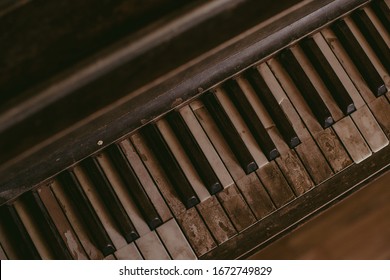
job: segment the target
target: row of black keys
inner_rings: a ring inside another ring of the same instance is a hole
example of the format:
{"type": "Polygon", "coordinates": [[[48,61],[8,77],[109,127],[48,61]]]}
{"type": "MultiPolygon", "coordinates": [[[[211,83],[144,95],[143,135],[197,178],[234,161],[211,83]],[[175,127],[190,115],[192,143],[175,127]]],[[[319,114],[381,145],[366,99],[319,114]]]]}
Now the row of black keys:
{"type": "MultiPolygon", "coordinates": [[[[141,132],[162,166],[184,205],[189,208],[200,202],[198,198],[158,129],[153,123],[143,128],[141,132]]],[[[72,199],[85,223],[91,232],[91,236],[104,255],[109,255],[116,250],[76,177],[72,171],[65,171],[57,177],[72,199]]],[[[139,236],[95,157],[90,157],[81,163],[86,172],[107,206],[127,242],[131,242],[139,236]]],[[[122,150],[118,145],[111,145],[106,151],[150,228],[154,229],[162,223],[161,219],[149,199],[122,150]]],[[[214,194],[222,190],[222,186],[202,151],[178,112],[172,112],[167,117],[168,121],[209,192],[214,194]]],[[[212,116],[243,169],[247,174],[256,170],[257,165],[233,125],[229,117],[213,93],[209,92],[202,96],[202,101],[212,116]]],[[[279,154],[258,116],[235,81],[230,79],[223,86],[237,108],[260,147],[269,160],[275,159],[279,154]]],[[[280,61],[289,73],[319,122],[324,127],[331,126],[333,120],[326,106],[290,50],[285,50],[279,56],[280,61]]],[[[372,91],[377,97],[387,91],[381,78],[343,20],[334,23],[332,28],[356,65],[372,91]]],[[[341,110],[346,114],[352,113],[355,109],[350,96],[313,40],[309,38],[301,41],[301,46],[329,89],[341,110]]],[[[257,70],[251,68],[244,75],[260,98],[287,144],[292,148],[298,145],[300,141],[293,128],[263,79],[257,70]]],[[[30,192],[23,197],[30,211],[35,217],[48,242],[59,259],[72,258],[39,197],[35,192],[30,192]]],[[[13,239],[21,241],[16,244],[24,258],[32,259],[40,257],[13,206],[1,206],[2,224],[15,229],[13,239]]],[[[390,62],[388,47],[363,11],[358,11],[353,14],[353,18],[385,67],[389,71],[390,62]]],[[[388,6],[384,6],[377,12],[379,19],[389,21],[388,17],[379,15],[388,6]]],[[[375,2],[380,6],[384,2],[375,2]]]]}

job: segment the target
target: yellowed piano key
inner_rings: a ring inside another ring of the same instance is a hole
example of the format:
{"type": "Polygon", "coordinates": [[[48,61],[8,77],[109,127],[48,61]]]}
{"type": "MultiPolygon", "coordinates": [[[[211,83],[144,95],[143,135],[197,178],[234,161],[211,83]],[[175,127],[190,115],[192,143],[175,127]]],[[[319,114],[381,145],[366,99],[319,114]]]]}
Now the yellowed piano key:
{"type": "Polygon", "coordinates": [[[177,260],[193,260],[197,259],[197,258],[186,238],[182,232],[180,228],[175,219],[171,219],[158,228],[157,231],[158,234],[165,247],[169,253],[172,259],[177,260]]]}
{"type": "Polygon", "coordinates": [[[167,260],[171,259],[163,244],[161,242],[155,231],[152,231],[147,234],[142,236],[134,242],[136,243],[139,250],[145,260],[167,260]]]}
{"type": "MultiPolygon", "coordinates": [[[[268,201],[270,197],[264,195],[262,191],[263,187],[257,176],[253,173],[246,175],[237,161],[225,140],[222,137],[217,127],[209,113],[207,111],[205,107],[198,107],[194,112],[207,135],[214,146],[225,165],[245,199],[249,204],[250,209],[258,213],[255,215],[259,215],[264,210],[257,209],[261,206],[267,207],[268,203],[262,205],[262,201],[268,201]],[[253,198],[257,198],[254,202],[253,198]]],[[[245,206],[240,213],[244,215],[244,209],[248,214],[245,220],[252,220],[253,213],[252,215],[245,206]]],[[[231,186],[235,188],[235,185],[231,186]]]]}
{"type": "Polygon", "coordinates": [[[358,109],[366,104],[364,103],[369,103],[375,99],[375,97],[364,81],[358,70],[356,68],[334,33],[328,27],[320,31],[325,41],[325,45],[323,40],[319,39],[315,41],[322,51],[340,79],[343,83],[344,86],[349,85],[346,88],[351,97],[354,102],[356,109],[358,109]],[[354,86],[352,88],[349,83],[352,82],[354,86]],[[339,70],[340,67],[345,70],[339,70]],[[326,43],[328,46],[327,48],[326,43]]]}
{"type": "MultiPolygon", "coordinates": [[[[133,200],[129,192],[121,179],[119,175],[113,167],[110,162],[107,155],[101,154],[98,158],[99,163],[104,171],[111,185],[118,197],[128,216],[132,222],[137,232],[140,236],[144,235],[150,232],[150,229],[144,219],[140,211],[133,200]]],[[[118,250],[127,244],[124,245],[116,249],[118,250]]]]}
{"type": "Polygon", "coordinates": [[[74,169],[74,173],[79,181],[82,188],[100,220],[107,233],[116,249],[117,250],[120,248],[124,247],[127,243],[114,221],[109,212],[95,188],[86,175],[82,169],[78,165],[74,169]]]}
{"type": "MultiPolygon", "coordinates": [[[[269,125],[267,131],[272,140],[280,154],[280,157],[276,158],[276,161],[287,178],[289,182],[295,190],[297,194],[301,194],[305,192],[310,189],[314,185],[310,177],[302,163],[297,156],[294,151],[289,148],[283,139],[280,134],[265,108],[261,104],[261,102],[254,102],[250,104],[252,104],[260,119],[262,123],[268,123],[269,125]],[[290,168],[294,168],[294,172],[290,172],[290,168]]],[[[242,88],[245,94],[252,100],[256,100],[255,93],[247,88],[242,88]]],[[[269,77],[267,77],[268,82],[269,81],[269,77]]]]}
{"type": "Polygon", "coordinates": [[[222,206],[221,205],[216,196],[211,196],[209,199],[197,205],[196,207],[203,218],[206,224],[217,243],[220,244],[226,241],[238,233],[237,232],[222,206]]]}
{"type": "Polygon", "coordinates": [[[368,43],[365,38],[351,18],[346,17],[344,20],[357,40],[364,51],[369,58],[373,65],[376,70],[381,77],[383,81],[384,81],[388,91],[389,91],[390,87],[390,76],[389,74],[381,63],[379,59],[368,43]]]}
{"type": "Polygon", "coordinates": [[[192,247],[197,257],[199,257],[204,254],[215,248],[217,245],[215,241],[199,215],[195,207],[193,207],[182,213],[178,216],[176,218],[180,226],[192,247]]]}
{"type": "Polygon", "coordinates": [[[341,140],[348,151],[351,157],[355,163],[358,163],[369,157],[372,153],[362,136],[356,128],[354,124],[350,118],[344,118],[332,126],[336,132],[340,137],[341,140]]]}
{"type": "Polygon", "coordinates": [[[71,226],[68,221],[56,199],[49,186],[42,186],[37,188],[37,192],[41,200],[52,219],[61,237],[64,241],[70,252],[73,258],[81,260],[84,259],[88,259],[86,254],[83,248],[80,243],[76,234],[71,226]]]}
{"type": "Polygon", "coordinates": [[[238,133],[241,138],[251,154],[259,168],[267,163],[268,163],[268,159],[267,159],[254,138],[251,133],[245,122],[242,118],[232,102],[227,95],[227,93],[221,88],[215,88],[215,94],[216,98],[217,98],[232,122],[238,133]]]}
{"type": "Polygon", "coordinates": [[[197,195],[200,201],[204,201],[210,197],[210,194],[207,189],[202,180],[189,159],[179,141],[175,136],[167,121],[164,119],[162,119],[158,121],[157,120],[156,124],[160,132],[172,153],[176,159],[181,169],[185,175],[190,184],[197,195]]]}
{"type": "Polygon", "coordinates": [[[256,113],[261,121],[264,127],[267,129],[275,126],[273,121],[272,119],[257,96],[254,90],[246,79],[239,77],[236,79],[245,96],[254,109],[256,113]]]}
{"type": "MultiPolygon", "coordinates": [[[[389,144],[389,141],[386,136],[381,129],[379,125],[376,120],[367,106],[364,106],[352,114],[352,118],[358,127],[361,133],[365,139],[367,143],[373,152],[377,152],[389,144]]],[[[387,112],[390,114],[390,111],[387,112]]]]}
{"type": "Polygon", "coordinates": [[[81,217],[77,213],[71,201],[67,196],[62,187],[56,180],[51,183],[51,188],[53,192],[65,214],[69,222],[72,226],[74,230],[77,235],[80,242],[89,258],[94,260],[103,259],[103,254],[96,246],[89,235],[81,217]]]}
{"type": "Polygon", "coordinates": [[[388,139],[390,139],[390,104],[387,99],[383,96],[381,96],[375,100],[370,103],[369,106],[373,113],[374,111],[375,113],[375,117],[378,123],[381,127],[388,139]]]}
{"type": "Polygon", "coordinates": [[[187,210],[177,195],[153,154],[147,146],[141,136],[137,132],[131,136],[132,142],[149,172],[155,181],[157,186],[180,225],[183,231],[195,252],[197,256],[204,254],[217,246],[210,233],[196,209],[194,207],[187,210]]]}
{"type": "Polygon", "coordinates": [[[172,218],[172,215],[167,205],[149,174],[146,168],[139,157],[135,149],[128,139],[126,139],[120,144],[133,169],[151,201],[162,220],[164,222],[172,218]]]}
{"type": "Polygon", "coordinates": [[[136,150],[139,154],[149,173],[154,180],[157,186],[168,205],[174,216],[178,217],[177,216],[186,211],[185,207],[174,190],[166,176],[161,166],[159,165],[157,160],[154,156],[150,149],[146,145],[144,140],[140,134],[134,133],[130,138],[136,150]]]}
{"type": "Polygon", "coordinates": [[[258,69],[264,80],[268,86],[270,90],[282,109],[285,113],[290,121],[301,142],[304,142],[306,139],[311,137],[309,132],[302,120],[279,83],[269,67],[266,63],[263,63],[258,66],[258,69]]]}
{"type": "Polygon", "coordinates": [[[119,260],[143,260],[143,258],[140,253],[134,242],[133,242],[118,250],[114,253],[115,257],[119,260]]]}
{"type": "Polygon", "coordinates": [[[344,116],[343,113],[337,105],[336,101],[334,100],[326,86],[321,78],[317,72],[315,71],[313,66],[308,59],[301,48],[297,45],[293,47],[292,46],[291,50],[293,54],[303,69],[305,73],[317,91],[326,106],[330,112],[335,122],[336,122],[344,116]]]}
{"type": "Polygon", "coordinates": [[[45,241],[38,228],[34,221],[29,214],[28,210],[24,204],[21,200],[16,200],[14,203],[15,210],[16,210],[27,231],[39,254],[43,260],[55,259],[55,256],[53,255],[49,246],[45,241]]]}
{"type": "Polygon", "coordinates": [[[190,107],[187,105],[180,109],[180,113],[184,120],[187,126],[196,140],[208,161],[209,162],[221,183],[224,188],[231,186],[234,182],[218,154],[199,123],[190,107]]]}

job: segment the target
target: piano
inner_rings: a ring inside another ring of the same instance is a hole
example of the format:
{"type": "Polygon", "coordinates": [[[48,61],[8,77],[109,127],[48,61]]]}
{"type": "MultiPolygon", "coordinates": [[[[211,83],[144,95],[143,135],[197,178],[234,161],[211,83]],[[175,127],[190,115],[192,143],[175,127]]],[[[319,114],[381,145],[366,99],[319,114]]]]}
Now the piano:
{"type": "Polygon", "coordinates": [[[0,10],[0,259],[244,259],[366,185],[370,181],[389,170],[390,106],[390,0],[290,0],[276,1],[234,0],[154,1],[68,1],[18,0],[1,2],[0,10]]]}

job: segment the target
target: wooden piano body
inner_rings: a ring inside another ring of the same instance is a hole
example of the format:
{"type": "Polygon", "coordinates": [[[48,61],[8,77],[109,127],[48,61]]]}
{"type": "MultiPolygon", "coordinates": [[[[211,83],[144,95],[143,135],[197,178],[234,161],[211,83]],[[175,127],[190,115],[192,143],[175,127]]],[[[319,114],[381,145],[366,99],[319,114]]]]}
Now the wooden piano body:
{"type": "MultiPolygon", "coordinates": [[[[230,1],[226,0],[182,2],[179,6],[174,1],[162,0],[140,4],[135,1],[102,1],[98,4],[89,0],[77,2],[32,0],[26,1],[5,2],[0,13],[0,196],[0,204],[12,204],[21,195],[37,187],[52,183],[58,174],[77,165],[84,159],[104,152],[108,146],[126,139],[140,128],[164,117],[167,112],[183,108],[211,89],[254,66],[269,60],[282,49],[292,46],[304,37],[317,32],[336,20],[371,2],[366,0],[286,1],[230,1]]],[[[355,191],[380,174],[388,171],[390,155],[388,144],[364,160],[350,164],[317,183],[313,178],[313,187],[301,193],[295,193],[294,198],[254,221],[250,226],[238,231],[222,242],[215,237],[215,246],[208,250],[194,248],[197,244],[184,228],[184,235],[198,258],[207,259],[219,258],[226,259],[245,258],[355,191]]],[[[370,107],[387,140],[389,136],[389,111],[380,111],[375,115],[375,108],[390,108],[388,92],[370,107]]],[[[173,212],[173,218],[183,230],[183,223],[173,212]]],[[[267,173],[256,171],[258,178],[267,173]]],[[[218,198],[223,206],[222,195],[213,196],[218,198]]],[[[282,163],[275,161],[281,169],[282,163]]],[[[283,173],[289,183],[288,174],[283,173]]],[[[197,235],[198,242],[203,238],[197,235]]]]}

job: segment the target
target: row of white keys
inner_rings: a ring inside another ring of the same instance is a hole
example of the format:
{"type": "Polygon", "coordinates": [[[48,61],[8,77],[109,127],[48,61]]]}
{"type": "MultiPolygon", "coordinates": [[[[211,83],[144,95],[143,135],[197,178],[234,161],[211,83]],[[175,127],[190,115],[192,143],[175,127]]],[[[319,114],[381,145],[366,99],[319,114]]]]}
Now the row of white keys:
{"type": "MultiPolygon", "coordinates": [[[[246,97],[253,107],[256,113],[266,129],[280,154],[280,157],[276,158],[276,161],[285,176],[297,195],[301,195],[308,190],[314,185],[309,175],[293,149],[291,150],[280,135],[272,119],[259,99],[247,80],[241,78],[237,78],[238,83],[246,97]],[[296,172],[291,172],[292,169],[296,172]]],[[[286,190],[281,189],[273,195],[284,194],[283,197],[278,198],[279,201],[285,200],[285,203],[294,197],[286,190]]],[[[265,79],[265,81],[270,87],[271,92],[274,88],[267,83],[269,79],[265,79]]],[[[277,198],[273,197],[275,203],[277,198]]],[[[259,172],[258,172],[260,179],[262,179],[259,172]]],[[[276,204],[280,204],[280,202],[276,204]]]]}
{"type": "Polygon", "coordinates": [[[187,247],[187,255],[189,259],[194,258],[194,253],[198,256],[206,253],[215,247],[216,245],[214,240],[195,207],[187,210],[175,192],[169,181],[150,150],[148,148],[141,136],[137,132],[130,137],[131,141],[145,166],[171,211],[173,215],[180,225],[180,226],[192,247],[193,248],[187,247]]]}
{"type": "MultiPolygon", "coordinates": [[[[276,61],[271,60],[269,64],[273,72],[278,79],[289,98],[309,130],[314,137],[323,131],[323,129],[312,114],[309,107],[304,101],[298,90],[288,76],[276,61]]],[[[340,139],[346,148],[351,157],[355,162],[359,162],[366,158],[371,154],[364,140],[360,135],[357,129],[350,118],[346,117],[343,122],[336,122],[333,126],[340,139]],[[356,132],[351,137],[343,133],[342,131],[347,130],[356,132]],[[342,127],[342,129],[338,129],[338,127],[342,127]],[[353,142],[351,138],[353,138],[355,142],[353,142]]],[[[336,72],[340,78],[339,73],[336,72]]]]}
{"type": "MultiPolygon", "coordinates": [[[[168,254],[155,232],[150,230],[143,218],[139,210],[128,192],[126,187],[113,167],[107,156],[104,153],[97,157],[99,162],[106,175],[132,222],[140,237],[134,241],[141,255],[146,259],[170,259],[168,254]]],[[[103,219],[101,219],[106,228],[108,234],[117,250],[114,255],[118,258],[129,258],[133,256],[138,256],[134,245],[128,245],[122,236],[117,236],[113,231],[112,224],[106,224],[103,219]]]]}
{"type": "Polygon", "coordinates": [[[102,253],[91,240],[87,229],[86,229],[82,220],[79,216],[76,209],[72,202],[69,198],[64,191],[62,187],[56,180],[51,183],[51,188],[55,196],[62,208],[69,222],[72,226],[80,242],[89,258],[95,260],[102,259],[103,255],[102,253]]]}
{"type": "MultiPolygon", "coordinates": [[[[383,124],[386,126],[386,118],[383,114],[389,115],[384,112],[376,110],[372,112],[370,111],[376,107],[369,105],[377,99],[382,99],[386,98],[383,96],[376,98],[371,92],[363,80],[361,76],[331,30],[325,29],[320,32],[323,37],[318,36],[315,40],[318,45],[344,84],[348,86],[347,90],[355,104],[356,111],[351,114],[351,117],[360,131],[368,145],[366,152],[363,156],[363,160],[371,155],[371,151],[376,152],[387,146],[389,142],[386,136],[377,122],[374,116],[375,114],[378,119],[381,119],[383,124]]],[[[338,131],[342,131],[341,127],[338,131]]],[[[361,145],[363,152],[363,145],[361,145]]],[[[337,122],[334,127],[336,128],[337,122]]]]}
{"type": "MultiPolygon", "coordinates": [[[[271,90],[272,93],[289,119],[301,142],[295,149],[316,185],[333,175],[333,172],[328,163],[307,129],[293,106],[267,64],[264,63],[258,66],[258,69],[267,84],[271,90]]],[[[328,156],[328,160],[333,167],[338,164],[330,161],[328,156]]],[[[320,132],[324,134],[324,131],[320,132]]]]}
{"type": "Polygon", "coordinates": [[[347,17],[343,19],[347,25],[350,29],[368,57],[374,66],[374,67],[385,83],[386,86],[389,92],[390,86],[390,77],[384,67],[381,63],[379,59],[376,55],[374,51],[366,40],[364,36],[351,18],[347,17]]]}
{"type": "MultiPolygon", "coordinates": [[[[254,214],[256,218],[260,218],[274,209],[271,201],[263,186],[257,177],[255,173],[253,173],[246,175],[238,163],[228,145],[219,132],[215,124],[206,109],[200,101],[195,101],[190,104],[190,106],[205,133],[210,140],[219,156],[223,162],[235,183],[233,187],[237,186],[254,214]]],[[[242,230],[245,226],[243,225],[248,225],[253,222],[254,217],[248,210],[244,210],[248,213],[246,218],[240,222],[244,223],[237,230],[242,230]]]]}
{"type": "MultiPolygon", "coordinates": [[[[296,111],[300,116],[307,128],[307,131],[311,134],[330,163],[334,171],[337,172],[343,169],[349,165],[351,161],[332,129],[328,128],[324,130],[318,122],[305,101],[289,76],[276,59],[270,59],[267,63],[283,89],[275,92],[280,97],[283,105],[283,101],[289,100],[296,111]]],[[[290,113],[290,117],[294,119],[294,123],[297,122],[296,127],[296,131],[302,135],[303,139],[307,139],[306,133],[304,125],[300,125],[294,116],[290,113]]],[[[288,109],[289,107],[284,108],[288,109]]]]}
{"type": "MultiPolygon", "coordinates": [[[[203,202],[211,197],[210,195],[197,174],[195,170],[191,165],[189,160],[186,156],[184,151],[182,150],[180,155],[179,150],[180,143],[173,137],[173,132],[169,130],[169,125],[163,120],[157,121],[157,125],[166,142],[178,161],[181,168],[197,194],[201,202],[203,202]]],[[[230,205],[222,204],[229,207],[225,210],[229,213],[230,205]]],[[[221,193],[217,195],[221,198],[221,193]]],[[[222,193],[227,191],[228,190],[223,190],[222,193]]]]}
{"type": "Polygon", "coordinates": [[[88,259],[87,255],[71,225],[63,212],[63,211],[52,191],[50,185],[45,185],[37,188],[37,192],[42,202],[47,210],[53,221],[57,229],[59,234],[68,248],[74,260],[75,259],[88,259]]]}
{"type": "Polygon", "coordinates": [[[161,134],[175,158],[184,174],[197,195],[200,201],[201,202],[207,200],[211,196],[204,184],[202,180],[198,174],[180,143],[179,140],[175,137],[174,133],[168,123],[165,119],[161,119],[156,122],[156,124],[161,134]]]}
{"type": "MultiPolygon", "coordinates": [[[[234,182],[232,178],[218,154],[198,121],[191,108],[187,105],[180,109],[179,111],[186,125],[198,144],[223,187],[224,188],[219,195],[213,196],[205,203],[200,203],[197,208],[205,221],[218,244],[222,243],[229,239],[236,234],[236,231],[232,224],[226,222],[227,217],[225,218],[226,214],[224,214],[225,210],[221,205],[222,203],[227,208],[226,212],[229,212],[230,204],[228,201],[222,200],[223,194],[221,193],[228,192],[228,188],[234,187],[234,182]],[[225,225],[222,227],[219,225],[225,225]]],[[[229,200],[231,198],[225,197],[229,200]]]]}
{"type": "Polygon", "coordinates": [[[172,214],[154,182],[153,181],[132,143],[128,139],[121,142],[122,148],[130,163],[134,171],[137,175],[140,181],[156,210],[159,214],[163,222],[163,224],[156,229],[158,235],[172,259],[193,259],[195,256],[187,241],[176,222],[173,218],[172,214]]]}

